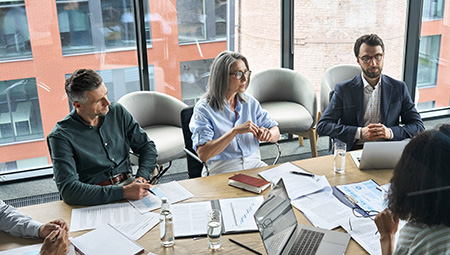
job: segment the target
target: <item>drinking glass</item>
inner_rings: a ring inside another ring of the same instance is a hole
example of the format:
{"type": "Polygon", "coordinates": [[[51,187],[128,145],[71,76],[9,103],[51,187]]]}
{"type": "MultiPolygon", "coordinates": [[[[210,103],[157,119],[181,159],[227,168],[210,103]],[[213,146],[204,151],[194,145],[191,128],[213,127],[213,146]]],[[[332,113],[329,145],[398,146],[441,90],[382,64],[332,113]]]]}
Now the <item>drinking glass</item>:
{"type": "Polygon", "coordinates": [[[345,168],[346,148],[346,144],[342,142],[335,142],[334,145],[334,172],[337,173],[343,173],[345,172],[345,168]]]}
{"type": "Polygon", "coordinates": [[[207,212],[207,237],[208,247],[211,249],[215,250],[220,248],[221,246],[221,234],[222,224],[221,211],[216,209],[212,209],[207,212]]]}

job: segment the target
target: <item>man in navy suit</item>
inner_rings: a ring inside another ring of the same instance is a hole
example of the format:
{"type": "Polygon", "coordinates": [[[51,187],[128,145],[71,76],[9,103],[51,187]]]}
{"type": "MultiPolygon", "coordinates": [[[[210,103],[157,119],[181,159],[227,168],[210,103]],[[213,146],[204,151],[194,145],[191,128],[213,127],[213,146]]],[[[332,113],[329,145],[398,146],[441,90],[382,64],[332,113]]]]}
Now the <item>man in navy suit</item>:
{"type": "Polygon", "coordinates": [[[384,45],[382,39],[375,34],[361,36],[355,43],[354,52],[358,63],[361,67],[362,73],[349,80],[336,85],[333,97],[323,114],[317,126],[318,134],[327,136],[345,142],[348,150],[360,149],[365,141],[386,140],[401,140],[412,137],[424,130],[424,125],[411,99],[405,83],[382,74],[384,59],[384,45]],[[399,118],[401,118],[402,125],[400,125],[399,118]]]}

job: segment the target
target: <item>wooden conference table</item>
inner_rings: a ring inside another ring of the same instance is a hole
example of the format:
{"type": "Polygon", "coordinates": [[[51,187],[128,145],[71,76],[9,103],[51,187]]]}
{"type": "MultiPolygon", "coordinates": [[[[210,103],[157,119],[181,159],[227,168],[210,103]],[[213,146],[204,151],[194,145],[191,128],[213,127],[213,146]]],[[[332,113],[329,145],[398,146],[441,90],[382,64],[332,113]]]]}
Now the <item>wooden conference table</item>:
{"type": "MultiPolygon", "coordinates": [[[[258,232],[238,234],[222,235],[222,248],[217,251],[210,251],[207,247],[207,242],[205,238],[195,240],[191,238],[176,239],[174,248],[161,248],[159,240],[159,227],[156,226],[136,242],[145,248],[144,254],[151,252],[157,254],[253,254],[248,251],[230,242],[228,236],[264,254],[265,252],[263,245],[258,232]]],[[[331,186],[345,184],[372,179],[381,185],[389,182],[392,175],[392,170],[369,170],[361,171],[357,169],[349,154],[347,152],[346,165],[346,172],[343,174],[333,174],[333,159],[332,155],[291,162],[317,175],[325,175],[331,186]]],[[[196,196],[183,202],[202,201],[223,198],[254,196],[255,194],[232,187],[227,184],[229,177],[238,172],[232,172],[208,177],[185,180],[178,182],[196,196]]],[[[71,215],[71,210],[80,206],[70,206],[62,201],[53,202],[25,207],[20,208],[20,211],[33,217],[32,218],[41,222],[46,222],[58,218],[63,218],[66,222],[70,223],[71,215]]],[[[13,237],[0,231],[0,251],[38,243],[43,240],[26,239],[13,237]]],[[[349,244],[346,254],[366,254],[367,252],[358,244],[352,239],[349,244]]],[[[273,167],[273,166],[266,167],[241,171],[256,177],[258,173],[273,167]]],[[[303,224],[310,224],[299,210],[294,209],[299,222],[303,224]]],[[[69,237],[76,237],[88,231],[70,232],[69,237]]],[[[270,189],[266,189],[263,194],[266,196],[270,189]]],[[[344,230],[338,227],[338,231],[344,231],[344,230]]]]}

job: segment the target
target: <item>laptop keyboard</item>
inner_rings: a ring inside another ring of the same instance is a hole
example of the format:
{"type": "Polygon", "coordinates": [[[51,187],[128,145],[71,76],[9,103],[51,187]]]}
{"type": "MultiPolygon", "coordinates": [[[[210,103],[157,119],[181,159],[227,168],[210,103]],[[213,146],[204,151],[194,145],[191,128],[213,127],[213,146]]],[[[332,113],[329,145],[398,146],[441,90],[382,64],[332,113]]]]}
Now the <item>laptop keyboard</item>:
{"type": "Polygon", "coordinates": [[[323,238],[324,234],[325,233],[304,229],[302,229],[294,245],[294,246],[289,254],[296,255],[304,254],[305,255],[311,255],[315,254],[323,238]]]}

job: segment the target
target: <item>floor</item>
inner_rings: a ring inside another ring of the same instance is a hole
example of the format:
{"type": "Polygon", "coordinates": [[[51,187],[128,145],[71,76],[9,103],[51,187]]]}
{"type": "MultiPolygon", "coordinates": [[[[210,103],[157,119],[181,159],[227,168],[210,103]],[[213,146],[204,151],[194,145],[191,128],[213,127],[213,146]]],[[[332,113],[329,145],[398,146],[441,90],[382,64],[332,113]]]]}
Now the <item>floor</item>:
{"type": "MultiPolygon", "coordinates": [[[[0,199],[5,200],[11,204],[19,207],[33,204],[53,201],[58,198],[56,185],[51,177],[28,180],[18,182],[4,183],[0,185],[0,199]]],[[[279,142],[281,149],[281,156],[278,163],[282,163],[311,157],[311,152],[308,139],[304,139],[304,146],[299,146],[297,138],[288,140],[287,137],[282,137],[283,139],[279,142]]],[[[181,158],[173,161],[172,165],[165,175],[161,178],[161,182],[168,182],[174,180],[188,179],[187,170],[186,158],[181,158]]],[[[275,146],[268,144],[264,144],[260,147],[262,159],[271,165],[276,155],[276,151],[275,146]]],[[[329,143],[328,137],[319,137],[318,142],[318,150],[319,156],[327,155],[329,143]]],[[[450,123],[450,117],[442,118],[424,121],[426,129],[434,129],[438,124],[450,123]]]]}

